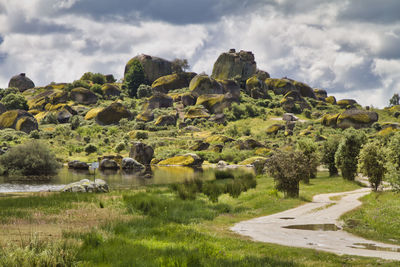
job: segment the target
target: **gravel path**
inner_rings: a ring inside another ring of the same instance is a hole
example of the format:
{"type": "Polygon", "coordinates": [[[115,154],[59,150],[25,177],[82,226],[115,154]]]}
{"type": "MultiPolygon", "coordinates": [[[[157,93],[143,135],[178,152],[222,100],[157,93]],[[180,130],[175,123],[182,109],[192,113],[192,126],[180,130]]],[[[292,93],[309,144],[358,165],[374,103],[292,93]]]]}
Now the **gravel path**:
{"type": "Polygon", "coordinates": [[[341,215],[361,205],[359,198],[370,193],[370,188],[364,188],[353,191],[327,194],[314,195],[313,202],[283,212],[238,223],[230,229],[242,235],[251,237],[253,240],[289,246],[315,249],[330,252],[341,255],[345,254],[362,256],[375,257],[391,260],[400,260],[400,246],[392,245],[368,240],[351,234],[341,230],[341,224],[338,220],[341,215]]]}

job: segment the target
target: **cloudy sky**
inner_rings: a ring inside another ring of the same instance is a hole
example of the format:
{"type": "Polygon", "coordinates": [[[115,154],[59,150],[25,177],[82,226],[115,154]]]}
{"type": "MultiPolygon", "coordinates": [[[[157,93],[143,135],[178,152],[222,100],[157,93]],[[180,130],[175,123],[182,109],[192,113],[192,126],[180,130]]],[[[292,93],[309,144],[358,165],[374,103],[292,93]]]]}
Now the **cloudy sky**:
{"type": "Polygon", "coordinates": [[[393,93],[400,91],[400,0],[301,0],[143,0],[0,0],[0,88],[7,87],[10,76],[24,72],[38,85],[45,85],[51,82],[69,82],[79,78],[86,71],[110,73],[118,78],[122,77],[125,63],[133,56],[144,53],[169,59],[188,58],[192,71],[211,73],[213,64],[220,53],[233,48],[252,51],[255,55],[258,67],[269,72],[272,77],[288,77],[308,83],[313,87],[323,88],[338,98],[354,98],[364,105],[385,106],[393,93]]]}

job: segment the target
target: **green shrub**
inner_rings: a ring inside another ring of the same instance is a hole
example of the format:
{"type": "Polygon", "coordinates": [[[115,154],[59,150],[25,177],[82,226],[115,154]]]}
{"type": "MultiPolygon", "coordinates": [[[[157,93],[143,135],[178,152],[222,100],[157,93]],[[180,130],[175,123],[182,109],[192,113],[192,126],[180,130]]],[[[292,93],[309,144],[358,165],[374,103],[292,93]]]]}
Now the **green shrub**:
{"type": "Polygon", "coordinates": [[[376,192],[381,183],[384,175],[386,171],[385,164],[385,152],[383,148],[379,143],[375,142],[371,142],[364,145],[360,151],[358,162],[359,171],[364,175],[368,177],[369,182],[376,192]]]}
{"type": "Polygon", "coordinates": [[[90,89],[90,85],[86,82],[81,80],[75,80],[72,84],[72,88],[82,87],[85,88],[90,89]]]}
{"type": "Polygon", "coordinates": [[[56,114],[53,112],[51,112],[46,115],[40,122],[40,123],[44,125],[45,124],[58,124],[58,120],[56,114]]]}
{"type": "Polygon", "coordinates": [[[309,175],[308,164],[304,154],[299,151],[276,151],[271,157],[266,164],[268,173],[274,178],[275,182],[275,188],[280,191],[284,192],[285,196],[290,197],[299,197],[299,182],[309,175]]]}
{"type": "Polygon", "coordinates": [[[91,81],[95,84],[104,85],[102,84],[106,83],[106,79],[104,75],[100,73],[96,73],[92,75],[91,81]]]}
{"type": "Polygon", "coordinates": [[[338,174],[338,170],[335,163],[335,154],[338,148],[339,142],[339,138],[334,136],[329,138],[324,143],[322,149],[322,163],[323,163],[328,167],[330,176],[334,176],[338,174]]]}
{"type": "Polygon", "coordinates": [[[74,130],[78,128],[79,128],[81,122],[81,118],[79,116],[75,115],[71,117],[70,120],[71,129],[74,130]]]}
{"type": "Polygon", "coordinates": [[[19,94],[9,93],[11,94],[7,94],[4,98],[2,98],[0,102],[9,110],[17,109],[28,110],[28,106],[25,97],[20,94],[19,94]]]}
{"type": "Polygon", "coordinates": [[[57,170],[61,165],[55,160],[55,156],[45,144],[41,142],[36,140],[32,140],[23,144],[13,147],[6,153],[0,156],[0,164],[4,170],[6,174],[13,175],[51,175],[56,174],[57,170]]]}
{"type": "Polygon", "coordinates": [[[144,84],[140,84],[140,86],[138,88],[137,93],[137,97],[139,98],[143,98],[150,97],[152,95],[152,91],[151,86],[144,84]]]}
{"type": "Polygon", "coordinates": [[[138,96],[137,95],[137,90],[139,86],[145,82],[144,69],[142,65],[139,60],[134,60],[128,70],[128,71],[125,76],[124,84],[126,85],[128,92],[129,96],[134,97],[138,96]]]}
{"type": "Polygon", "coordinates": [[[95,84],[91,86],[90,89],[92,92],[97,94],[101,95],[103,94],[102,87],[100,84],[95,84]]]}
{"type": "Polygon", "coordinates": [[[118,146],[115,147],[115,151],[118,153],[119,153],[125,149],[126,147],[125,143],[122,142],[116,145],[118,146]]]}
{"type": "Polygon", "coordinates": [[[33,139],[39,139],[40,137],[39,131],[38,130],[34,130],[30,132],[29,137],[33,139]]]}
{"type": "Polygon", "coordinates": [[[84,151],[88,154],[94,153],[97,152],[97,148],[96,146],[92,144],[89,144],[85,146],[84,151]]]}
{"type": "Polygon", "coordinates": [[[317,152],[318,147],[314,141],[305,138],[303,139],[298,140],[297,145],[297,149],[303,153],[307,162],[308,169],[308,176],[303,178],[305,183],[309,183],[309,179],[312,178],[316,178],[317,168],[319,165],[319,158],[317,152]]]}
{"type": "Polygon", "coordinates": [[[392,187],[395,191],[400,192],[400,133],[397,132],[392,136],[390,141],[388,145],[388,152],[387,150],[385,169],[386,167],[387,171],[385,175],[386,180],[390,183],[392,187]]]}
{"type": "Polygon", "coordinates": [[[1,99],[8,95],[9,94],[18,94],[20,93],[19,89],[14,87],[9,87],[11,88],[8,88],[0,90],[0,99],[1,99]]]}
{"type": "Polygon", "coordinates": [[[216,170],[215,173],[215,177],[217,180],[224,179],[230,179],[234,178],[234,176],[232,172],[228,170],[216,170]]]}
{"type": "Polygon", "coordinates": [[[363,132],[355,130],[354,128],[350,128],[343,131],[343,137],[339,144],[338,148],[335,154],[335,161],[336,165],[341,171],[343,178],[353,181],[355,178],[357,171],[357,160],[360,150],[362,146],[366,141],[366,136],[363,132]]]}
{"type": "Polygon", "coordinates": [[[146,132],[137,132],[136,134],[136,138],[139,139],[148,139],[148,133],[146,132]]]}

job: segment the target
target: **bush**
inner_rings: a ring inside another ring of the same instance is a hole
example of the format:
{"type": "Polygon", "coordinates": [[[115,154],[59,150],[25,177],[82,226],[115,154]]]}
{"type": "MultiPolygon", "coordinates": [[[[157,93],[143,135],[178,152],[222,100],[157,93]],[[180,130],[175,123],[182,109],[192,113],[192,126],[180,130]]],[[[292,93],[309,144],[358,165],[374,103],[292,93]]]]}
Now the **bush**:
{"type": "Polygon", "coordinates": [[[97,152],[97,148],[96,146],[92,144],[89,144],[85,146],[84,151],[88,154],[94,153],[97,152]]]}
{"type": "Polygon", "coordinates": [[[366,140],[366,136],[363,132],[355,130],[354,128],[349,128],[344,131],[343,134],[344,135],[338,146],[338,148],[335,154],[335,161],[336,165],[341,171],[342,176],[346,179],[352,181],[354,180],[357,172],[357,160],[360,150],[362,146],[366,140]]]}
{"type": "Polygon", "coordinates": [[[303,153],[308,166],[307,171],[308,169],[308,176],[303,179],[305,183],[309,183],[309,179],[311,178],[315,178],[317,173],[317,168],[319,164],[319,158],[317,152],[318,147],[314,142],[309,139],[302,139],[297,142],[297,149],[303,153]]]}
{"type": "Polygon", "coordinates": [[[74,130],[78,128],[79,128],[81,121],[80,117],[76,115],[75,115],[71,117],[70,121],[71,129],[74,130]]]}
{"type": "Polygon", "coordinates": [[[92,92],[97,94],[101,95],[103,94],[102,87],[100,84],[95,84],[91,86],[90,89],[92,92]]]}
{"type": "Polygon", "coordinates": [[[91,81],[95,84],[104,85],[102,84],[106,83],[106,79],[104,75],[100,73],[96,73],[92,75],[91,81]]]}
{"type": "Polygon", "coordinates": [[[138,87],[137,92],[137,97],[140,98],[150,97],[152,95],[152,91],[151,86],[145,85],[146,84],[142,84],[138,87]]]}
{"type": "Polygon", "coordinates": [[[45,124],[58,124],[58,120],[56,114],[53,112],[51,112],[46,115],[40,122],[40,123],[44,125],[45,124]]]}
{"type": "Polygon", "coordinates": [[[175,73],[180,73],[189,69],[190,67],[188,63],[187,59],[179,59],[177,58],[172,61],[172,72],[175,73]]]}
{"type": "Polygon", "coordinates": [[[373,143],[368,143],[363,146],[360,152],[358,162],[359,171],[364,175],[367,176],[370,183],[376,192],[378,188],[386,171],[385,164],[385,152],[381,145],[376,142],[371,142],[373,143]]]}
{"type": "Polygon", "coordinates": [[[1,89],[0,92],[0,99],[1,99],[8,95],[9,94],[18,94],[20,93],[19,89],[14,87],[9,87],[11,88],[1,89]]]}
{"type": "Polygon", "coordinates": [[[118,153],[119,153],[125,149],[126,147],[125,143],[122,142],[120,143],[115,147],[115,151],[118,153]]]}
{"type": "Polygon", "coordinates": [[[38,130],[35,130],[31,131],[29,135],[31,137],[29,138],[35,139],[39,139],[40,137],[39,132],[38,130]]]}
{"type": "Polygon", "coordinates": [[[329,170],[329,174],[331,177],[336,175],[338,174],[338,170],[335,163],[335,154],[338,148],[339,142],[339,138],[335,137],[330,137],[324,144],[322,150],[322,162],[327,166],[329,170]]]}
{"type": "Polygon", "coordinates": [[[134,60],[132,63],[125,76],[124,84],[126,85],[128,92],[129,96],[134,97],[138,96],[137,95],[137,90],[139,86],[145,82],[144,69],[142,65],[139,60],[134,60]]]}
{"type": "Polygon", "coordinates": [[[62,166],[55,160],[55,156],[45,144],[41,142],[36,140],[32,140],[23,144],[13,147],[6,153],[0,157],[0,164],[4,170],[6,174],[13,175],[52,175],[57,173],[57,169],[62,166]]]}
{"type": "Polygon", "coordinates": [[[266,164],[268,173],[274,178],[275,182],[275,188],[280,191],[284,192],[285,196],[290,197],[299,197],[299,182],[309,175],[308,163],[303,153],[298,151],[277,151],[271,157],[266,164]]]}
{"type": "Polygon", "coordinates": [[[386,180],[390,183],[392,187],[395,191],[400,192],[400,133],[395,133],[391,138],[391,140],[388,145],[388,149],[386,157],[386,162],[385,167],[387,171],[385,175],[386,180]]]}
{"type": "Polygon", "coordinates": [[[17,109],[28,110],[28,107],[26,99],[21,95],[20,94],[10,93],[11,94],[7,94],[4,98],[2,98],[0,102],[9,110],[17,109]]]}
{"type": "Polygon", "coordinates": [[[137,132],[136,134],[136,138],[139,139],[148,139],[148,133],[146,132],[137,132]]]}
{"type": "Polygon", "coordinates": [[[85,88],[90,89],[90,85],[86,82],[81,80],[75,80],[72,84],[72,88],[82,87],[85,88]]]}

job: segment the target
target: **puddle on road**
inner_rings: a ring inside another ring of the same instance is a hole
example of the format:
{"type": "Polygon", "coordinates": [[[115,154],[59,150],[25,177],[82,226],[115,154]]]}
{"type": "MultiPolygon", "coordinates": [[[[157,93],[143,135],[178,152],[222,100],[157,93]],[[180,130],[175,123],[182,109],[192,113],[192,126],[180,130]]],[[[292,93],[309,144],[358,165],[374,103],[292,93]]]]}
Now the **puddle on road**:
{"type": "Polygon", "coordinates": [[[278,219],[287,220],[291,220],[296,218],[293,217],[281,217],[278,219]]]}
{"type": "Polygon", "coordinates": [[[400,252],[400,248],[390,247],[381,247],[376,245],[372,243],[354,243],[353,246],[349,246],[350,248],[363,249],[371,250],[382,251],[396,252],[400,252]]]}
{"type": "Polygon", "coordinates": [[[281,228],[293,229],[302,230],[321,231],[337,231],[342,229],[334,224],[306,224],[304,225],[294,225],[284,226],[281,228]]]}

